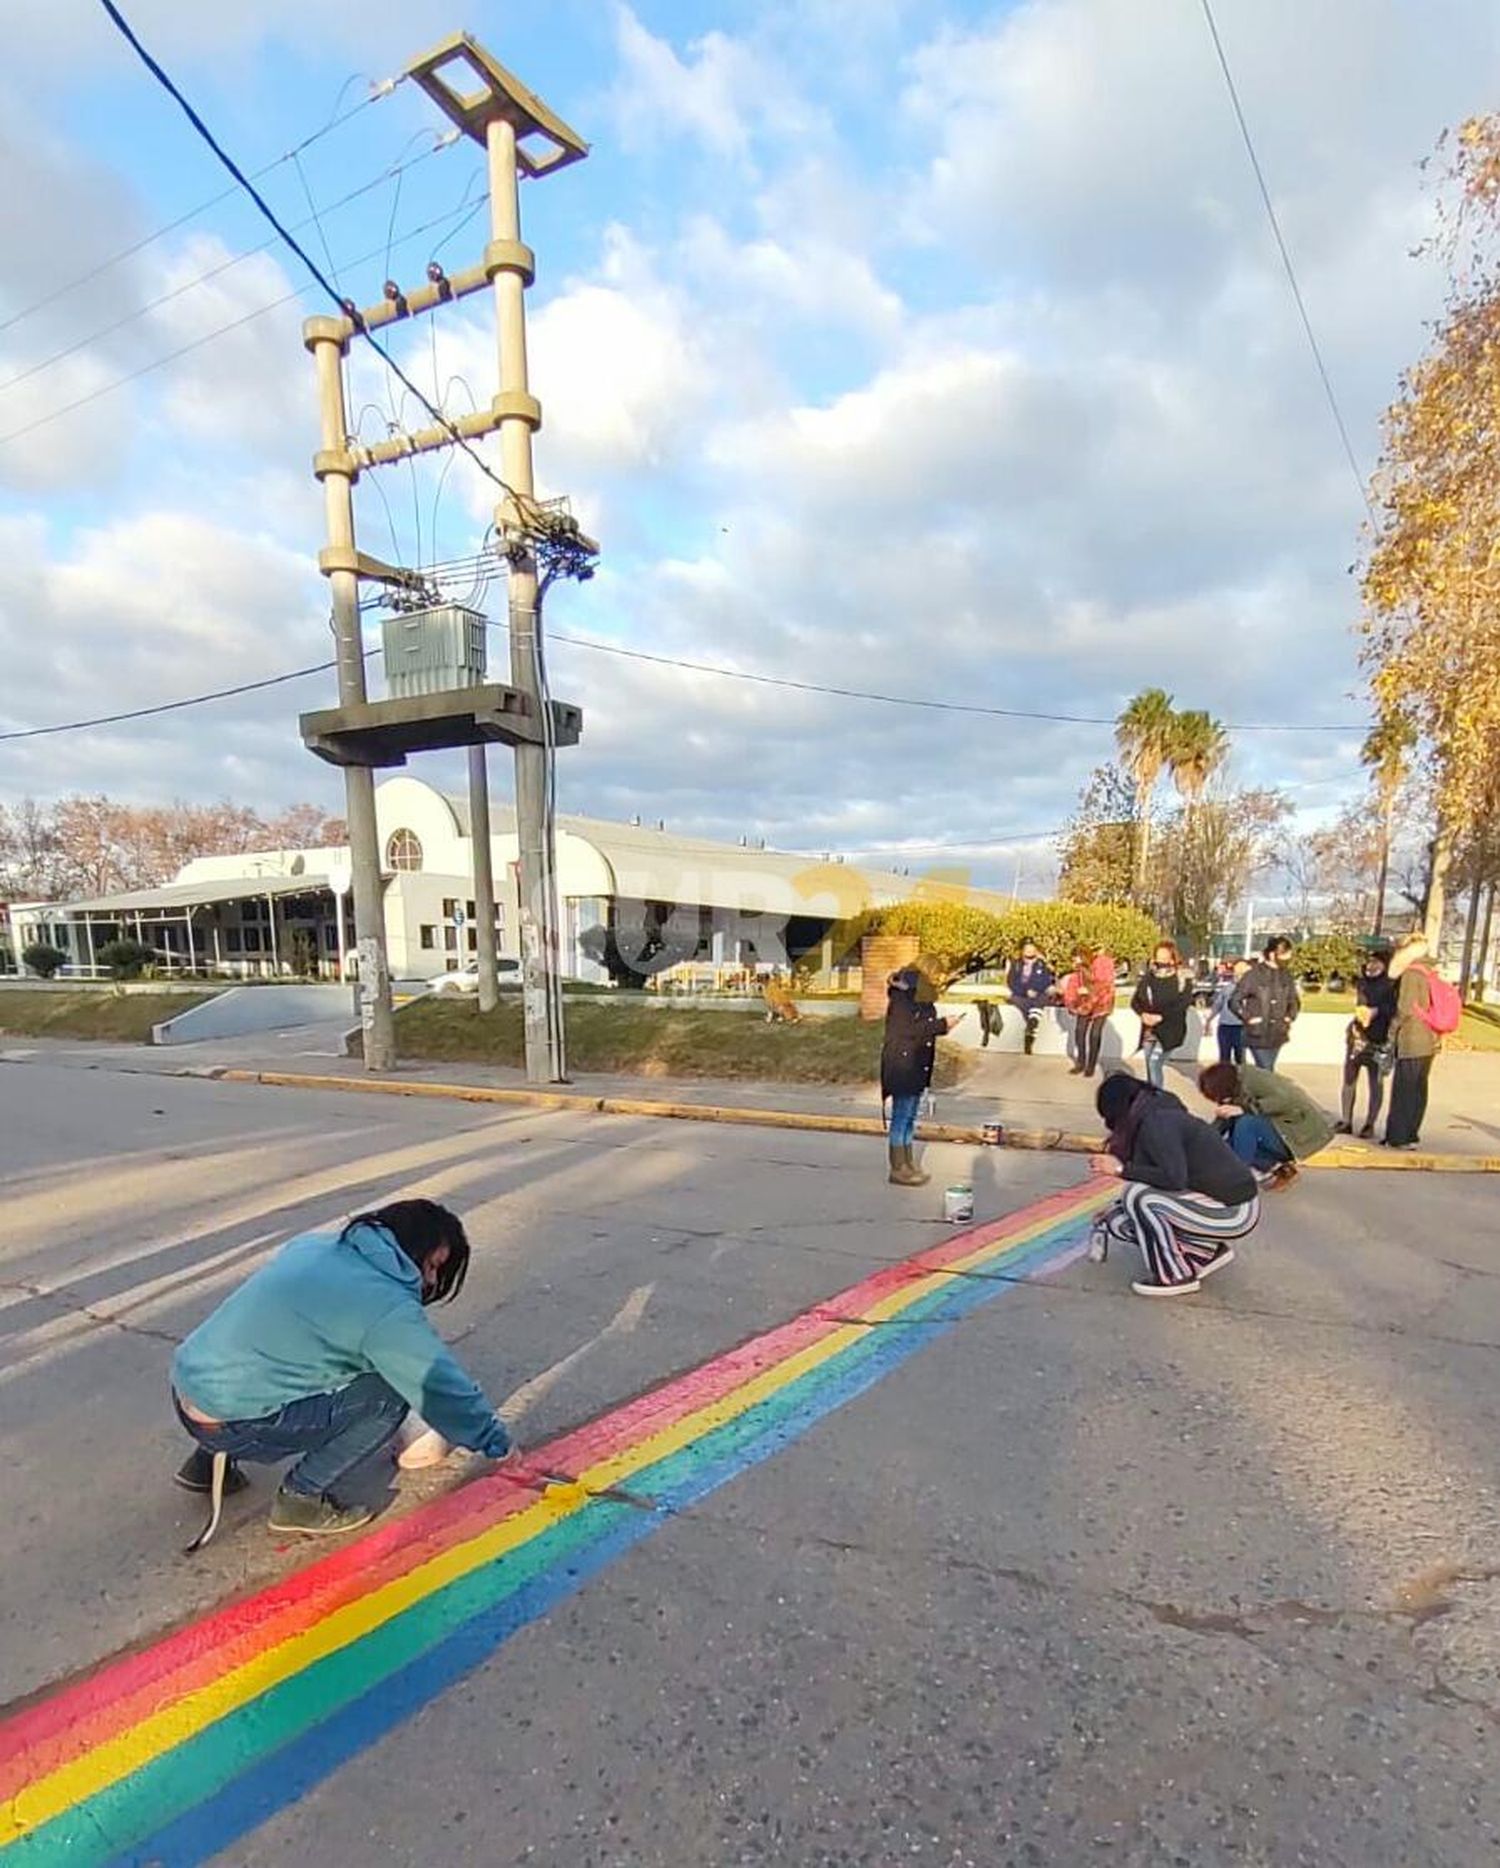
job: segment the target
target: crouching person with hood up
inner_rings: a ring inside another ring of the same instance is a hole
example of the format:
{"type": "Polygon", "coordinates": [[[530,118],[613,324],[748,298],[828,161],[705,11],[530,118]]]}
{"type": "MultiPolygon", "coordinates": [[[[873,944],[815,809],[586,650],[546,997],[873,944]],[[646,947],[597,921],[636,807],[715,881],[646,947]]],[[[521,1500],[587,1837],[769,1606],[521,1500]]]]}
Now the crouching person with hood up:
{"type": "Polygon", "coordinates": [[[1109,1132],[1104,1152],[1089,1159],[1092,1172],[1124,1181],[1120,1200],[1096,1220],[1093,1257],[1104,1259],[1112,1242],[1132,1245],[1140,1251],[1145,1275],[1131,1287],[1141,1297],[1171,1297],[1198,1291],[1201,1279],[1234,1261],[1232,1241],[1246,1236],[1259,1220],[1258,1185],[1252,1172],[1211,1125],[1189,1114],[1178,1097],[1123,1072],[1105,1078],[1097,1094],[1096,1107],[1109,1132]]]}
{"type": "Polygon", "coordinates": [[[509,1465],[520,1463],[492,1404],[453,1356],[424,1313],[426,1306],[457,1297],[467,1273],[470,1247],[458,1216],[432,1200],[407,1198],[359,1216],[339,1230],[296,1236],[217,1307],[177,1348],[172,1363],[172,1394],[178,1418],[198,1446],[176,1477],[189,1490],[214,1493],[212,1514],[194,1549],[213,1535],[223,1494],[247,1484],[237,1462],[292,1462],[269,1513],[272,1531],[325,1536],[355,1529],[376,1515],[342,1490],[348,1477],[391,1445],[411,1409],[450,1443],[509,1465]]]}

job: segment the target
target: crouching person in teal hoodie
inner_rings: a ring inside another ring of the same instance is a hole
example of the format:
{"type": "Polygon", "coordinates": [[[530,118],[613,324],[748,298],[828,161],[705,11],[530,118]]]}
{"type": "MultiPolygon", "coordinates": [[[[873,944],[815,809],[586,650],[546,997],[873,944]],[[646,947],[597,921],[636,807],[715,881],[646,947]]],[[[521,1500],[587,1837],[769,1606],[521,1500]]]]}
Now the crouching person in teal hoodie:
{"type": "Polygon", "coordinates": [[[457,1297],[465,1278],[471,1249],[458,1216],[434,1201],[410,1198],[356,1217],[341,1231],[296,1236],[220,1305],[176,1350],[172,1365],[172,1392],[177,1415],[198,1446],[176,1477],[188,1490],[212,1491],[217,1454],[225,1457],[204,1542],[217,1524],[219,1495],[247,1484],[236,1463],[295,1461],[284,1477],[269,1515],[272,1530],[315,1535],[349,1531],[371,1520],[374,1510],[343,1498],[340,1488],[349,1475],[391,1443],[411,1408],[449,1442],[495,1460],[515,1461],[507,1430],[475,1381],[462,1369],[424,1314],[425,1306],[457,1297]]]}

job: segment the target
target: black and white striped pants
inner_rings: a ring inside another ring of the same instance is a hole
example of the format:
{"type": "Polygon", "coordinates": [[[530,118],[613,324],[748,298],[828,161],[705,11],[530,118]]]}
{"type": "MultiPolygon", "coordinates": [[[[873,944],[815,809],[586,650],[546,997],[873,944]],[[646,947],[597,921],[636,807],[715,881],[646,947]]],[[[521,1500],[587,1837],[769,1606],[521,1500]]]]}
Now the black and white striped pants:
{"type": "Polygon", "coordinates": [[[1258,1197],[1237,1205],[1227,1205],[1195,1192],[1169,1192],[1138,1182],[1125,1182],[1119,1202],[1101,1214],[1095,1224],[1110,1242],[1136,1246],[1140,1251],[1148,1279],[1159,1284],[1189,1283],[1222,1246],[1249,1233],[1257,1224],[1260,1211],[1258,1197]]]}

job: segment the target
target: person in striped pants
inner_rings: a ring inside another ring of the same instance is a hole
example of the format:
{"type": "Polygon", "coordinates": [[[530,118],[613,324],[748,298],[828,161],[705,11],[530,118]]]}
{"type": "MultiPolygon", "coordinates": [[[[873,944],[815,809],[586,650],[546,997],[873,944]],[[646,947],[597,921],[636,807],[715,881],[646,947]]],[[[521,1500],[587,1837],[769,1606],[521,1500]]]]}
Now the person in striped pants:
{"type": "Polygon", "coordinates": [[[1120,1199],[1096,1220],[1091,1255],[1103,1260],[1111,1243],[1130,1244],[1140,1251],[1145,1275],[1131,1285],[1138,1296],[1174,1297],[1199,1291],[1202,1279],[1234,1262],[1234,1242],[1251,1232],[1259,1220],[1258,1186],[1253,1175],[1212,1126],[1189,1114],[1177,1097],[1122,1071],[1103,1080],[1095,1104],[1109,1131],[1104,1152],[1090,1158],[1092,1172],[1124,1181],[1120,1199]]]}

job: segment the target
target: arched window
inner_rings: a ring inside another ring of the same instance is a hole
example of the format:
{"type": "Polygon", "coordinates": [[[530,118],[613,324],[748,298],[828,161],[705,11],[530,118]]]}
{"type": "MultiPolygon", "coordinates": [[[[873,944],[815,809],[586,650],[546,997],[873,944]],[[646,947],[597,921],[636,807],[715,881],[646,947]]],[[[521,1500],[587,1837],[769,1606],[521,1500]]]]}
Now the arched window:
{"type": "Polygon", "coordinates": [[[389,839],[386,848],[386,865],[389,869],[400,872],[415,872],[421,870],[423,858],[422,847],[416,833],[404,828],[394,832],[389,839]]]}

